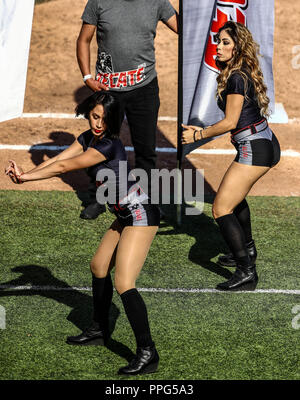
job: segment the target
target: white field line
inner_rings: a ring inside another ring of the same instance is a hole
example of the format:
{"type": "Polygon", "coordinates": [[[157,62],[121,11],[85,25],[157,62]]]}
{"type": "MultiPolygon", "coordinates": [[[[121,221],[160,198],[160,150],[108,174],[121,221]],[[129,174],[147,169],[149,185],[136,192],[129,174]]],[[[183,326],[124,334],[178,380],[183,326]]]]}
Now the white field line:
{"type": "Polygon", "coordinates": [[[292,118],[288,120],[288,123],[291,124],[300,124],[300,118],[292,118]]]}
{"type": "MultiPolygon", "coordinates": [[[[76,119],[74,118],[84,119],[84,117],[82,116],[76,117],[75,114],[67,113],[23,113],[21,117],[22,118],[40,118],[59,119],[76,119]]],[[[160,116],[157,121],[170,121],[175,122],[177,121],[177,117],[164,116],[160,116]]]]}
{"type": "MultiPolygon", "coordinates": [[[[236,291],[232,292],[228,291],[220,291],[215,289],[209,288],[198,289],[176,288],[138,288],[138,290],[142,292],[161,293],[254,293],[259,294],[263,293],[268,294],[277,294],[298,295],[300,294],[300,290],[276,289],[257,289],[254,291],[236,291]]],[[[7,285],[3,284],[5,285],[0,285],[0,289],[24,290],[37,291],[92,291],[92,287],[67,287],[45,286],[23,286],[7,285]]]]}
{"type": "MultiPolygon", "coordinates": [[[[39,118],[60,119],[72,119],[76,118],[75,115],[76,114],[70,113],[23,113],[21,117],[22,118],[39,118]]],[[[177,121],[177,117],[165,116],[160,116],[157,121],[170,121],[175,122],[177,121]]],[[[288,121],[289,124],[299,124],[300,122],[300,118],[290,118],[288,121]]],[[[82,119],[85,117],[81,116],[80,116],[76,117],[82,119]]]]}
{"type": "MultiPolygon", "coordinates": [[[[0,150],[12,150],[35,151],[39,151],[43,150],[54,151],[60,151],[64,150],[69,146],[41,145],[38,144],[34,145],[12,145],[0,144],[0,150]]],[[[196,149],[189,154],[217,155],[235,155],[237,150],[232,149],[196,149]]],[[[286,150],[281,152],[281,156],[285,157],[289,157],[300,158],[300,153],[296,151],[292,150],[286,150]]],[[[160,153],[177,153],[177,149],[168,147],[159,147],[155,150],[160,153]]],[[[130,146],[126,146],[125,150],[129,152],[133,152],[134,148],[130,146]]]]}
{"type": "Polygon", "coordinates": [[[21,118],[40,118],[59,119],[76,119],[74,118],[84,119],[84,117],[83,116],[75,117],[77,116],[73,113],[23,113],[21,116],[21,118]]]}

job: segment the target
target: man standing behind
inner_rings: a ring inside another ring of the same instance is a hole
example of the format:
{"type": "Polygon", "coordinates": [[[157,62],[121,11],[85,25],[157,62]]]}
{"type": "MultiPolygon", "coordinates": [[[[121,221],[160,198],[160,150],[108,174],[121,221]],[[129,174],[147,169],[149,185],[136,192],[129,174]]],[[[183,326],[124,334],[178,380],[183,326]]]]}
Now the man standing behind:
{"type": "MultiPolygon", "coordinates": [[[[155,54],[154,41],[158,22],[162,21],[172,30],[177,33],[177,13],[168,0],[89,0],[82,16],[83,24],[77,42],[77,57],[79,65],[85,84],[94,91],[109,90],[119,100],[121,107],[120,124],[126,115],[135,152],[135,167],[143,169],[147,172],[150,190],[151,169],[155,169],[156,161],[156,131],[159,106],[159,91],[155,66],[155,54]],[[96,30],[98,49],[95,80],[91,74],[90,61],[90,44],[96,30]]],[[[95,187],[92,202],[81,214],[82,218],[91,219],[95,218],[103,211],[103,207],[95,201],[95,187]]]]}

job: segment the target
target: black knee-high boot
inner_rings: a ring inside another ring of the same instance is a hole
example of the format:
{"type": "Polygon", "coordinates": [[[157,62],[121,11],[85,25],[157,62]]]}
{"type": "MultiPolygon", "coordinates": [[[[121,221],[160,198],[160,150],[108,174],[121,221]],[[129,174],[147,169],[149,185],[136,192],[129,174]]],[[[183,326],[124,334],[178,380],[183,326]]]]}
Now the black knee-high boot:
{"type": "Polygon", "coordinates": [[[109,311],[111,305],[113,294],[113,287],[110,273],[104,278],[98,278],[92,274],[92,283],[93,305],[93,321],[99,324],[100,329],[107,331],[108,327],[109,311]]]}
{"type": "Polygon", "coordinates": [[[250,208],[245,198],[235,209],[234,212],[243,230],[245,236],[245,240],[248,253],[252,262],[255,263],[257,256],[257,252],[254,241],[252,237],[251,217],[250,212],[250,208]]]}
{"type": "Polygon", "coordinates": [[[136,355],[128,365],[119,369],[119,374],[130,375],[134,375],[155,372],[158,366],[159,358],[154,342],[152,341],[148,319],[146,306],[142,298],[137,289],[133,288],[121,294],[121,298],[127,316],[135,336],[137,344],[137,351],[136,355]]]}
{"type": "Polygon", "coordinates": [[[224,290],[249,289],[255,289],[258,279],[255,268],[255,264],[251,260],[248,254],[246,245],[244,232],[237,218],[234,214],[229,214],[218,218],[217,217],[216,221],[225,240],[235,259],[237,267],[235,272],[229,280],[221,284],[217,285],[217,289],[224,290]]]}
{"type": "MultiPolygon", "coordinates": [[[[255,263],[257,257],[257,253],[254,241],[252,237],[251,221],[250,216],[250,209],[245,198],[234,210],[234,214],[237,218],[240,225],[244,232],[247,251],[249,255],[252,262],[255,263]]],[[[236,266],[236,262],[232,253],[227,254],[223,255],[218,258],[218,263],[225,266],[236,266]]]]}
{"type": "Polygon", "coordinates": [[[113,288],[110,273],[104,278],[98,278],[92,275],[92,284],[93,306],[93,319],[92,324],[79,335],[75,336],[71,336],[67,338],[67,344],[84,345],[104,345],[105,340],[109,337],[109,311],[113,294],[113,288]]]}

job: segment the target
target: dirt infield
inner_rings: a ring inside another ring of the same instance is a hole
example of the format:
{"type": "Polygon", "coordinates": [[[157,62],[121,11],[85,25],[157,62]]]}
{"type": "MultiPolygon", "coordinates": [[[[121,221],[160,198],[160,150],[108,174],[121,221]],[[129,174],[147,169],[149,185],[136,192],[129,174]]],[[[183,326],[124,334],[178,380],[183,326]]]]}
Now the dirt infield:
{"type": "MultiPolygon", "coordinates": [[[[72,113],[77,103],[90,93],[83,85],[75,54],[75,43],[81,24],[80,19],[86,0],[77,0],[74,7],[74,0],[55,0],[35,7],[24,109],[24,113],[72,113]]],[[[276,102],[282,102],[291,120],[300,117],[299,103],[300,89],[296,83],[300,77],[300,69],[294,68],[292,63],[294,46],[300,45],[300,32],[295,28],[300,18],[300,4],[291,0],[275,0],[276,23],[275,28],[274,76],[275,80],[276,102]]],[[[15,145],[53,144],[58,145],[69,145],[87,126],[85,120],[61,119],[28,119],[22,118],[0,123],[0,144],[15,145]]],[[[160,116],[177,117],[177,36],[160,23],[156,40],[157,64],[161,101],[160,116]]],[[[256,184],[250,194],[255,195],[271,195],[300,196],[300,187],[299,176],[300,158],[285,156],[275,168],[256,184]]],[[[234,157],[229,155],[190,154],[183,166],[204,169],[208,192],[216,191],[223,174],[234,157]]],[[[41,182],[33,182],[18,186],[12,184],[4,174],[0,174],[0,189],[35,190],[70,190],[86,188],[87,180],[84,172],[76,172],[63,177],[41,182]]],[[[2,171],[8,159],[15,158],[26,170],[38,164],[44,159],[56,153],[52,151],[5,150],[1,151],[0,167],[2,171]]],[[[300,153],[299,122],[289,124],[272,126],[281,144],[282,150],[293,150],[300,153]]],[[[158,147],[176,147],[176,122],[161,121],[158,125],[158,147]]],[[[158,153],[158,168],[172,168],[176,166],[176,153],[158,153]]],[[[200,149],[234,149],[226,136],[205,145],[200,149]]],[[[122,139],[126,145],[131,145],[128,126],[124,122],[122,130],[122,139]]],[[[96,45],[94,41],[92,49],[92,65],[95,64],[96,45]]],[[[178,9],[178,0],[172,0],[173,5],[178,9]]],[[[129,153],[129,159],[133,162],[133,153],[129,153]]]]}

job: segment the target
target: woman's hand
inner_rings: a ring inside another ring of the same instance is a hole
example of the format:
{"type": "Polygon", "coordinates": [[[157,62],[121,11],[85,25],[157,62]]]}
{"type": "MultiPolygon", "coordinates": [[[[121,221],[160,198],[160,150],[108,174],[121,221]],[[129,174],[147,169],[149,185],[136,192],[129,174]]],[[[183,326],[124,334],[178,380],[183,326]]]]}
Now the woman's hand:
{"type": "Polygon", "coordinates": [[[24,173],[22,168],[17,166],[16,162],[13,160],[9,160],[9,164],[7,168],[6,166],[5,172],[7,176],[8,175],[14,183],[18,184],[19,183],[24,183],[20,180],[20,176],[24,173]]]}
{"type": "Polygon", "coordinates": [[[187,125],[182,124],[182,126],[185,130],[182,133],[182,142],[183,144],[187,144],[192,143],[201,139],[202,139],[202,132],[203,128],[197,126],[187,125]]]}
{"type": "Polygon", "coordinates": [[[14,169],[12,164],[9,160],[9,164],[8,165],[5,169],[5,174],[8,175],[12,172],[13,173],[14,173],[14,169]]]}

